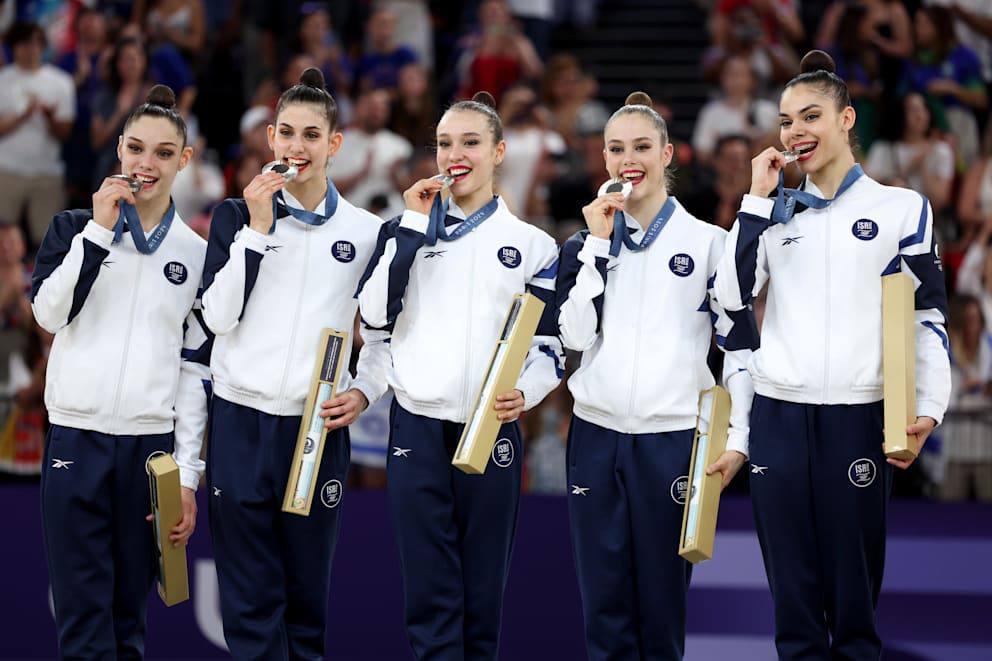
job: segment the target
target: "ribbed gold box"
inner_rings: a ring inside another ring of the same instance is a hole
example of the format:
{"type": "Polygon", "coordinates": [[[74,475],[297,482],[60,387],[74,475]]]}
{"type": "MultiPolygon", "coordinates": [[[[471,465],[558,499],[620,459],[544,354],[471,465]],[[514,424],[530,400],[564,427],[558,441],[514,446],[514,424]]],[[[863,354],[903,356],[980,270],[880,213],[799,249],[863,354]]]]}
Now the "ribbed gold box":
{"type": "Polygon", "coordinates": [[[699,400],[699,410],[693,446],[679,548],[679,555],[694,564],[712,558],[713,554],[722,481],[722,476],[718,471],[709,476],[705,474],[706,467],[716,461],[725,451],[728,437],[731,403],[730,394],[719,385],[701,392],[699,400]]]}
{"type": "Polygon", "coordinates": [[[342,372],[346,367],[349,356],[344,355],[348,342],[348,332],[324,328],[321,333],[317,349],[317,357],[306,402],[282,505],[282,511],[308,517],[310,512],[327,434],[323,419],[319,415],[321,403],[336,396],[342,372]]]}
{"type": "Polygon", "coordinates": [[[483,474],[488,463],[501,425],[495,409],[496,396],[515,388],[544,308],[544,303],[535,296],[525,293],[514,296],[504,322],[502,330],[488,365],[486,376],[474,401],[471,415],[466,423],[451,464],[468,474],[483,474]]]}
{"type": "Polygon", "coordinates": [[[904,460],[912,459],[918,455],[918,443],[915,435],[906,435],[906,427],[916,421],[916,346],[915,323],[915,283],[907,274],[899,272],[882,277],[882,323],[884,426],[884,451],[886,456],[904,460]]]}
{"type": "Polygon", "coordinates": [[[179,467],[172,456],[168,454],[161,454],[148,460],[146,464],[148,475],[153,517],[153,523],[158,569],[157,592],[166,606],[172,606],[187,600],[189,596],[186,546],[174,546],[169,539],[170,530],[182,520],[182,509],[180,475],[179,467]]]}

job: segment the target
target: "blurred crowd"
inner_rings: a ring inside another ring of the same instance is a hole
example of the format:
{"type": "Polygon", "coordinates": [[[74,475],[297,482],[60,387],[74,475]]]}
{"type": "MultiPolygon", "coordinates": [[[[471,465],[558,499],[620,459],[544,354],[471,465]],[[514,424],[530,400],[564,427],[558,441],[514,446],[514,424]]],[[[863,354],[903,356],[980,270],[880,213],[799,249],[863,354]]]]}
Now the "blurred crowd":
{"type": "MultiPolygon", "coordinates": [[[[277,98],[308,67],[319,66],[339,106],[344,145],[327,170],[339,190],[352,202],[386,219],[402,212],[401,192],[416,180],[434,174],[433,127],[446,105],[484,89],[493,94],[504,122],[507,151],[497,187],[514,212],[563,240],[583,226],[581,211],[605,178],[602,131],[613,108],[601,96],[594,61],[555,47],[556,34],[591,34],[610,8],[596,0],[358,0],[351,2],[233,0],[0,0],[0,65],[0,426],[0,472],[37,474],[45,425],[43,401],[45,358],[51,339],[33,323],[27,299],[32,256],[55,212],[67,207],[89,207],[92,191],[117,168],[116,145],[126,116],[156,82],[174,88],[196,155],[176,181],[173,198],[181,218],[206,237],[213,207],[226,196],[237,196],[272,156],[265,137],[277,98]]],[[[951,299],[949,333],[955,379],[951,410],[913,472],[900,478],[896,492],[915,496],[992,500],[992,252],[992,128],[988,119],[992,81],[992,3],[987,0],[892,1],[870,0],[672,0],[701,9],[711,42],[698,47],[700,79],[710,85],[710,98],[698,111],[691,134],[674,135],[673,191],[693,214],[728,229],[750,184],[750,158],[761,149],[778,143],[778,94],[798,69],[799,56],[813,46],[830,52],[855,101],[858,157],[869,175],[884,183],[912,188],[930,198],[951,299]]],[[[522,420],[528,445],[526,480],[532,491],[561,492],[564,488],[564,443],[572,403],[564,385],[522,420]]],[[[364,414],[353,430],[354,478],[359,485],[379,488],[384,482],[388,402],[364,414]]],[[[658,111],[670,120],[672,112],[664,79],[646,81],[658,111]]]]}

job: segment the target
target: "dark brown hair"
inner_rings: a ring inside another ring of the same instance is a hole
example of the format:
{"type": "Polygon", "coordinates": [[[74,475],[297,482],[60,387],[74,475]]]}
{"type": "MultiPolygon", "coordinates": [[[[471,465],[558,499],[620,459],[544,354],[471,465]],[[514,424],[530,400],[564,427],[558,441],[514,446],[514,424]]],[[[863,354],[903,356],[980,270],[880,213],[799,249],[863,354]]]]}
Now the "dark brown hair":
{"type": "Polygon", "coordinates": [[[842,110],[851,105],[851,98],[846,83],[835,73],[836,69],[835,63],[831,56],[821,50],[811,50],[803,58],[800,65],[800,73],[789,81],[784,88],[788,89],[799,84],[806,84],[814,87],[821,93],[835,100],[838,110],[842,110]]]}
{"type": "Polygon", "coordinates": [[[332,132],[337,129],[338,115],[338,108],[334,99],[326,89],[324,77],[319,69],[310,67],[302,73],[297,84],[287,90],[280,96],[276,109],[276,118],[289,104],[303,103],[318,105],[327,119],[332,132]]]}
{"type": "Polygon", "coordinates": [[[478,113],[482,115],[486,118],[488,126],[493,137],[494,145],[503,140],[503,128],[502,121],[496,110],[496,104],[492,95],[485,91],[480,91],[473,95],[472,100],[465,100],[457,102],[448,108],[447,112],[454,111],[470,111],[478,113]]]}
{"type": "Polygon", "coordinates": [[[126,120],[123,128],[124,132],[138,119],[147,116],[163,118],[171,122],[182,138],[182,149],[187,145],[187,126],[185,121],[176,109],[176,98],[172,89],[165,85],[158,84],[151,88],[144,103],[133,110],[126,120]]]}
{"type": "Polygon", "coordinates": [[[607,122],[606,127],[620,116],[631,114],[638,114],[648,119],[660,134],[662,145],[668,144],[669,138],[667,124],[658,112],[654,109],[651,97],[643,91],[635,91],[628,95],[623,106],[614,112],[607,122]]]}

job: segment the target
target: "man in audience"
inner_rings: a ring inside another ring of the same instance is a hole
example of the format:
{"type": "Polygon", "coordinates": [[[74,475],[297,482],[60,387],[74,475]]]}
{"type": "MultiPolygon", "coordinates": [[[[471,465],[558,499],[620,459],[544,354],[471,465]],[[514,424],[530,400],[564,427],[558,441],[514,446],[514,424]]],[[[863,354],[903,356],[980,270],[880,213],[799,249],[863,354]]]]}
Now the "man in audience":
{"type": "Polygon", "coordinates": [[[366,209],[376,195],[385,195],[388,205],[381,215],[384,219],[402,213],[404,206],[400,195],[403,166],[412,153],[410,142],[385,128],[390,120],[390,97],[386,90],[377,89],[361,93],[355,104],[355,116],[353,124],[344,130],[343,148],[333,157],[328,167],[328,172],[338,189],[352,204],[366,209]]]}
{"type": "Polygon", "coordinates": [[[69,137],[75,116],[75,88],[72,77],[56,67],[43,62],[46,40],[40,26],[30,23],[17,23],[7,33],[7,46],[11,50],[13,63],[0,70],[0,194],[0,215],[16,223],[26,211],[33,246],[38,246],[53,216],[65,207],[64,163],[60,152],[62,143],[69,137]]]}

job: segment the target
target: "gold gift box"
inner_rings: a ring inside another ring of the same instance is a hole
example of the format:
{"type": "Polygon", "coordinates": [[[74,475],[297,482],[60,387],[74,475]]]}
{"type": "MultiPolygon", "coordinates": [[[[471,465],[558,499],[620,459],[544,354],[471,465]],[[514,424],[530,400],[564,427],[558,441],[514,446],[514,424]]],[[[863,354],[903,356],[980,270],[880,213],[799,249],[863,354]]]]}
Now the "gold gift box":
{"type": "Polygon", "coordinates": [[[158,566],[158,594],[167,607],[188,600],[189,594],[186,549],[185,545],[175,546],[169,539],[170,530],[182,520],[182,509],[180,475],[179,467],[171,455],[162,453],[149,459],[146,465],[149,478],[150,496],[154,518],[153,524],[158,566]]]}
{"type": "Polygon", "coordinates": [[[485,378],[475,399],[473,407],[452,460],[452,465],[467,473],[483,474],[488,463],[501,425],[495,409],[496,396],[514,389],[521,374],[524,362],[544,309],[544,302],[530,294],[516,294],[513,299],[503,325],[502,331],[492,354],[485,378]]]}
{"type": "Polygon", "coordinates": [[[706,467],[716,461],[725,451],[728,437],[731,402],[729,393],[719,385],[700,393],[698,420],[694,438],[679,549],[679,555],[694,564],[712,558],[721,490],[722,476],[718,471],[709,476],[705,474],[706,467]]]}
{"type": "Polygon", "coordinates": [[[324,418],[319,417],[321,403],[337,395],[337,386],[349,357],[344,355],[348,340],[348,332],[324,328],[321,334],[317,349],[317,358],[303,415],[282,506],[282,511],[303,516],[309,515],[316,485],[322,454],[324,450],[327,431],[324,425],[324,418]]]}
{"type": "Polygon", "coordinates": [[[907,274],[899,272],[882,277],[882,321],[884,424],[884,451],[886,456],[904,460],[915,458],[918,453],[918,443],[915,435],[906,435],[905,428],[916,421],[916,348],[915,325],[915,283],[907,274]]]}

